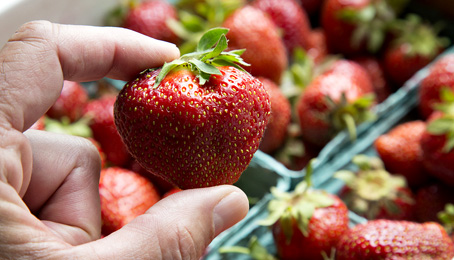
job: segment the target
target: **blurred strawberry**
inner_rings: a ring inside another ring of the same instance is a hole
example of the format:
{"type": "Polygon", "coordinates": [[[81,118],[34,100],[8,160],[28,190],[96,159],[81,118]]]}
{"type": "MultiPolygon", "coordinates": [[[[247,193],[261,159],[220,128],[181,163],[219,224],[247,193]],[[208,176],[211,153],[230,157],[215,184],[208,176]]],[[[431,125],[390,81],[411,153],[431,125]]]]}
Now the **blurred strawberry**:
{"type": "Polygon", "coordinates": [[[415,196],[415,212],[416,220],[420,222],[438,222],[439,220],[437,214],[443,210],[446,204],[450,203],[454,203],[454,193],[452,193],[452,188],[444,184],[440,181],[435,181],[437,182],[430,183],[418,189],[415,196]]]}
{"type": "Polygon", "coordinates": [[[60,119],[63,117],[67,117],[72,122],[76,121],[82,117],[84,107],[87,103],[89,97],[87,92],[83,86],[79,82],[67,81],[65,79],[63,86],[60,96],[52,106],[46,113],[48,117],[55,119],[60,119]]]}
{"type": "Polygon", "coordinates": [[[101,168],[105,168],[106,164],[106,156],[103,150],[102,149],[100,144],[93,138],[89,137],[88,140],[90,140],[92,143],[97,149],[100,157],[101,163],[101,168]]]}
{"type": "Polygon", "coordinates": [[[419,88],[419,109],[421,114],[423,118],[427,118],[431,115],[434,110],[434,106],[441,101],[440,94],[442,88],[447,87],[454,91],[454,70],[452,69],[454,62],[454,54],[447,54],[436,61],[430,69],[429,73],[422,81],[419,88]]]}
{"type": "Polygon", "coordinates": [[[416,259],[447,260],[454,258],[454,245],[444,229],[439,223],[430,222],[421,224],[408,221],[382,220],[376,220],[361,224],[352,228],[342,236],[336,249],[336,260],[387,260],[416,259]]]}
{"type": "Polygon", "coordinates": [[[153,205],[161,199],[153,184],[146,178],[132,171],[117,167],[109,167],[101,170],[99,189],[101,204],[102,230],[102,234],[107,235],[119,229],[131,221],[138,216],[144,213],[153,205]]]}
{"type": "Polygon", "coordinates": [[[124,19],[123,27],[133,30],[153,38],[177,44],[179,43],[179,37],[168,27],[167,22],[170,19],[178,20],[177,8],[167,1],[161,0],[153,0],[151,1],[145,1],[132,7],[127,13],[126,17],[124,19]]]}
{"type": "Polygon", "coordinates": [[[368,72],[371,79],[376,97],[377,102],[380,103],[384,101],[392,92],[392,88],[387,79],[382,65],[375,56],[369,55],[361,55],[363,56],[358,56],[350,59],[361,65],[368,72]]]}
{"type": "Polygon", "coordinates": [[[291,117],[291,108],[290,101],[284,96],[279,87],[272,81],[268,79],[261,77],[257,77],[263,84],[265,88],[270,96],[271,108],[271,116],[265,129],[265,133],[261,140],[259,148],[262,151],[266,153],[270,153],[274,151],[278,148],[282,146],[287,136],[287,129],[290,123],[291,117]]]}
{"type": "Polygon", "coordinates": [[[323,254],[329,255],[333,247],[335,247],[342,234],[348,230],[348,210],[346,206],[336,195],[330,194],[324,191],[312,189],[310,184],[311,166],[308,166],[306,172],[306,180],[298,184],[292,192],[283,192],[273,188],[271,191],[275,198],[268,203],[269,216],[260,222],[261,225],[271,226],[272,233],[277,250],[279,258],[283,260],[292,259],[300,259],[323,260],[323,254]]]}
{"type": "Polygon", "coordinates": [[[225,20],[222,26],[231,29],[227,34],[229,49],[246,49],[242,56],[245,62],[252,65],[244,68],[256,77],[261,76],[269,79],[278,84],[288,64],[287,53],[282,39],[279,35],[277,27],[265,12],[252,6],[246,5],[236,11],[225,20]]]}
{"type": "Polygon", "coordinates": [[[307,50],[309,46],[308,40],[311,27],[307,14],[304,9],[300,6],[296,0],[282,0],[278,1],[272,0],[254,0],[252,3],[253,6],[267,13],[276,25],[282,32],[282,38],[289,56],[290,57],[292,56],[295,48],[300,47],[307,50]]]}
{"type": "Polygon", "coordinates": [[[415,188],[427,183],[430,177],[425,171],[423,165],[423,159],[420,141],[426,128],[426,123],[420,120],[416,120],[403,123],[396,126],[387,133],[378,137],[374,143],[375,148],[383,162],[387,170],[393,174],[398,174],[405,177],[409,186],[415,188]]]}
{"type": "Polygon", "coordinates": [[[335,177],[344,181],[346,185],[340,196],[350,210],[370,220],[377,219],[410,220],[414,220],[414,196],[410,189],[407,188],[405,179],[401,176],[391,174],[384,169],[383,163],[378,157],[370,157],[363,155],[358,155],[353,158],[353,163],[359,167],[359,171],[355,172],[344,170],[335,173],[335,177]]]}
{"type": "Polygon", "coordinates": [[[437,36],[438,32],[435,28],[427,23],[423,23],[420,17],[413,15],[408,15],[405,20],[400,20],[395,22],[395,31],[396,37],[384,51],[384,68],[390,80],[394,83],[396,87],[400,87],[418,71],[427,65],[438,55],[444,50],[448,43],[447,38],[442,38],[437,36]]]}
{"type": "Polygon", "coordinates": [[[358,64],[352,61],[344,60],[338,60],[328,69],[324,73],[317,77],[308,85],[296,104],[303,140],[316,146],[321,147],[327,143],[341,130],[348,129],[352,139],[356,138],[356,125],[360,123],[371,119],[371,113],[369,109],[375,102],[372,83],[366,70],[358,64]]]}
{"type": "Polygon", "coordinates": [[[106,95],[98,99],[90,100],[84,110],[84,115],[91,119],[89,125],[93,133],[93,138],[100,144],[102,149],[106,155],[107,161],[112,163],[117,166],[124,166],[131,160],[131,156],[123,142],[116,128],[114,121],[113,107],[116,100],[116,96],[106,95]]]}

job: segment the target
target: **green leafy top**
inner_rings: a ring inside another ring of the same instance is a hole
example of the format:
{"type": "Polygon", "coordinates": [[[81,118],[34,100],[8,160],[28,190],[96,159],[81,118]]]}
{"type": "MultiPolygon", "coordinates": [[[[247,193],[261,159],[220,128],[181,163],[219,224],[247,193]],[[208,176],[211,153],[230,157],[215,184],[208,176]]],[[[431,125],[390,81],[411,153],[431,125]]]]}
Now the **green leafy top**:
{"type": "Polygon", "coordinates": [[[383,45],[389,26],[396,18],[398,14],[408,2],[408,0],[387,0],[383,1],[371,1],[371,4],[358,10],[357,8],[346,8],[338,12],[338,17],[342,20],[356,25],[357,27],[354,32],[351,40],[354,47],[358,47],[364,41],[366,41],[368,50],[373,53],[377,52],[383,45]]]}
{"type": "Polygon", "coordinates": [[[446,154],[454,149],[454,91],[446,86],[441,89],[440,93],[441,103],[435,105],[434,108],[437,110],[442,112],[442,116],[430,122],[427,127],[428,132],[434,135],[446,135],[446,142],[443,150],[446,154]]]}
{"type": "Polygon", "coordinates": [[[257,237],[258,236],[252,236],[248,244],[248,247],[234,246],[228,247],[230,246],[222,247],[218,250],[221,254],[230,253],[234,253],[245,254],[249,255],[252,259],[257,260],[277,260],[277,258],[270,254],[265,247],[261,245],[257,237]]]}
{"type": "Polygon", "coordinates": [[[218,66],[232,66],[244,71],[244,69],[239,65],[250,66],[239,56],[246,50],[234,50],[227,52],[223,51],[228,47],[226,35],[229,29],[220,27],[218,28],[213,28],[207,31],[201,38],[198,44],[195,52],[188,53],[173,61],[168,63],[165,63],[157,77],[154,86],[156,89],[169,72],[177,68],[186,67],[190,70],[196,73],[199,80],[199,84],[202,85],[208,81],[211,75],[221,75],[221,73],[217,67],[218,66]]]}
{"type": "Polygon", "coordinates": [[[347,170],[341,170],[335,173],[334,177],[343,181],[350,190],[343,198],[349,208],[358,214],[364,215],[369,219],[374,219],[381,209],[385,208],[388,212],[397,214],[400,210],[394,201],[398,198],[413,204],[413,200],[399,189],[407,186],[405,178],[398,175],[393,175],[384,169],[384,163],[377,157],[371,157],[361,154],[353,157],[353,163],[358,166],[359,170],[355,172],[347,170]]]}
{"type": "Polygon", "coordinates": [[[445,205],[445,209],[437,214],[438,217],[441,222],[446,230],[448,234],[452,234],[454,231],[454,205],[450,203],[449,203],[445,205]]]}
{"type": "Polygon", "coordinates": [[[393,43],[398,46],[404,44],[409,47],[405,48],[405,55],[410,56],[420,55],[422,56],[432,58],[439,54],[439,51],[449,45],[449,39],[444,37],[439,37],[438,35],[441,28],[440,24],[431,25],[422,21],[420,16],[413,14],[409,14],[403,19],[398,19],[390,24],[390,30],[398,36],[393,43]]]}
{"type": "Polygon", "coordinates": [[[327,193],[321,190],[314,190],[310,189],[312,185],[311,182],[313,159],[310,162],[306,168],[306,175],[305,180],[299,183],[295,188],[293,192],[284,192],[272,187],[271,192],[275,198],[269,202],[268,208],[269,212],[269,216],[259,222],[259,225],[270,226],[279,221],[288,242],[290,241],[293,235],[293,223],[296,223],[303,235],[308,236],[309,234],[308,224],[314,212],[318,208],[324,208],[333,205],[334,201],[332,197],[327,193]]]}

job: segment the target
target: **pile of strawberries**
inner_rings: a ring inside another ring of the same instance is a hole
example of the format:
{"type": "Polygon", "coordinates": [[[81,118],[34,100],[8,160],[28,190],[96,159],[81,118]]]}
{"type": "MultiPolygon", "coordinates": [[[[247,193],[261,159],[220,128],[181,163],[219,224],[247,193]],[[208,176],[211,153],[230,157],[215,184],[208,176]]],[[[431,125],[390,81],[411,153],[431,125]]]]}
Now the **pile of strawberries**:
{"type": "MultiPolygon", "coordinates": [[[[332,0],[221,0],[217,1],[181,0],[174,5],[162,0],[145,1],[121,6],[109,15],[107,24],[125,27],[158,39],[177,44],[183,57],[158,69],[151,68],[126,84],[122,93],[100,81],[97,93],[89,96],[80,83],[66,81],[59,99],[48,112],[33,128],[81,136],[89,139],[98,147],[103,166],[99,187],[100,191],[104,236],[119,229],[169,193],[178,192],[180,188],[202,187],[235,182],[247,166],[257,148],[271,155],[290,169],[302,170],[338,132],[347,130],[352,140],[356,139],[356,125],[374,118],[373,107],[387,98],[417,71],[431,62],[449,45],[448,40],[440,36],[437,27],[412,14],[406,14],[408,0],[360,0],[354,1],[332,0]]],[[[453,110],[449,104],[454,101],[454,75],[454,58],[450,56],[438,62],[421,85],[420,102],[421,120],[404,124],[378,139],[375,145],[381,160],[362,157],[355,158],[360,170],[354,173],[340,172],[335,175],[346,182],[346,187],[338,196],[311,189],[309,178],[291,193],[279,194],[275,191],[276,199],[270,206],[272,218],[265,223],[272,226],[280,259],[324,259],[336,248],[336,259],[397,259],[402,256],[417,259],[451,259],[454,255],[454,246],[438,220],[452,220],[450,204],[454,202],[450,189],[454,184],[454,147],[453,110]],[[348,208],[369,219],[369,223],[348,228],[348,208]]]]}
{"type": "Polygon", "coordinates": [[[173,42],[179,46],[182,54],[193,51],[203,32],[214,27],[224,27],[229,29],[227,36],[229,49],[246,49],[241,58],[251,66],[242,66],[245,70],[262,81],[270,94],[272,109],[270,120],[259,148],[292,170],[301,170],[340,131],[347,130],[352,140],[356,139],[356,126],[365,121],[374,120],[373,107],[387,98],[417,71],[428,64],[449,45],[449,40],[439,35],[440,28],[407,11],[409,1],[368,0],[354,1],[326,0],[286,0],[282,1],[264,0],[203,1],[193,0],[180,0],[174,6],[165,1],[153,0],[116,10],[116,16],[109,16],[111,23],[123,26],[158,39],[173,42]]]}

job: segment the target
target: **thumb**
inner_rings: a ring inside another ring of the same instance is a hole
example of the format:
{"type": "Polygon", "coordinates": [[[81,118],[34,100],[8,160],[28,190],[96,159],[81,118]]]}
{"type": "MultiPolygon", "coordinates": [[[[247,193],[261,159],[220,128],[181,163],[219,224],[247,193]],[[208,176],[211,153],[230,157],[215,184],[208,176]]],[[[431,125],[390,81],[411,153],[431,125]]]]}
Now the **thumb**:
{"type": "Polygon", "coordinates": [[[237,187],[230,185],[181,191],[160,201],[152,207],[144,214],[135,219],[118,231],[102,239],[80,246],[77,251],[81,254],[81,259],[90,259],[90,256],[96,256],[101,259],[200,259],[209,243],[219,234],[244,218],[248,210],[248,201],[246,195],[237,187]]]}

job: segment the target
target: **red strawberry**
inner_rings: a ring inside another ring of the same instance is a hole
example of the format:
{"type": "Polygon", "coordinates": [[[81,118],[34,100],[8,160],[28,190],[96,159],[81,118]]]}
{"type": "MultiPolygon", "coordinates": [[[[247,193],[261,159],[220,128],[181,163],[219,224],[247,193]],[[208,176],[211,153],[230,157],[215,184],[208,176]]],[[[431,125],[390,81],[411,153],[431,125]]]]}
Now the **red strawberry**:
{"type": "Polygon", "coordinates": [[[446,39],[444,38],[437,37],[437,33],[429,24],[423,24],[418,16],[414,15],[409,15],[407,19],[397,23],[397,36],[385,50],[384,55],[384,68],[391,81],[398,87],[400,87],[418,71],[427,65],[439,54],[443,51],[446,46],[446,39]]]}
{"type": "Polygon", "coordinates": [[[119,229],[138,216],[142,214],[158,201],[161,199],[153,184],[146,178],[134,172],[118,167],[109,167],[101,170],[99,189],[101,204],[102,232],[105,236],[119,229]]]}
{"type": "Polygon", "coordinates": [[[308,41],[311,28],[309,20],[305,11],[298,3],[296,0],[282,0],[278,1],[272,0],[255,0],[251,5],[267,13],[276,25],[282,32],[282,38],[286,48],[288,55],[292,56],[295,48],[299,47],[304,49],[308,49],[309,45],[308,41]]]}
{"type": "Polygon", "coordinates": [[[85,106],[88,100],[88,94],[85,89],[80,83],[71,81],[66,81],[65,79],[63,86],[60,96],[52,106],[46,113],[48,117],[56,119],[60,119],[63,117],[67,117],[72,122],[73,122],[81,118],[85,106]]]}
{"type": "Polygon", "coordinates": [[[269,204],[268,209],[270,212],[269,217],[261,222],[262,225],[272,225],[272,232],[279,257],[279,259],[285,260],[294,259],[308,259],[312,260],[323,259],[322,253],[329,255],[333,247],[335,247],[342,234],[348,230],[348,210],[345,204],[335,195],[327,193],[321,190],[315,190],[310,188],[310,182],[311,168],[309,165],[306,172],[306,180],[297,185],[294,191],[289,193],[280,191],[274,188],[271,190],[275,198],[269,204]]]}
{"type": "Polygon", "coordinates": [[[151,1],[146,1],[134,7],[130,10],[125,18],[123,26],[127,28],[149,36],[153,38],[178,44],[179,40],[178,36],[167,26],[167,21],[170,19],[178,20],[177,11],[175,7],[167,1],[161,0],[153,0],[151,1]]]}
{"type": "Polygon", "coordinates": [[[269,119],[271,107],[268,94],[260,81],[240,69],[236,63],[244,64],[239,56],[240,51],[222,52],[227,46],[226,34],[229,30],[222,28],[216,28],[207,32],[200,40],[197,53],[189,53],[170,63],[166,63],[162,69],[144,71],[137,79],[126,84],[119,94],[115,106],[115,123],[127,147],[138,162],[146,169],[182,189],[235,183],[249,163],[258,147],[269,119]]]}
{"type": "Polygon", "coordinates": [[[454,70],[452,69],[454,62],[454,54],[449,54],[442,57],[438,60],[435,63],[431,68],[429,74],[422,81],[419,88],[419,109],[421,114],[424,118],[428,118],[434,110],[434,105],[441,101],[440,96],[441,88],[448,87],[452,90],[454,90],[454,70]]]}
{"type": "Polygon", "coordinates": [[[450,203],[454,203],[454,193],[452,193],[452,188],[446,185],[439,181],[436,182],[429,184],[418,189],[416,193],[415,200],[415,211],[416,219],[421,222],[426,222],[431,221],[435,222],[439,221],[437,214],[443,210],[446,204],[450,203]]]}
{"type": "Polygon", "coordinates": [[[355,62],[344,60],[337,60],[329,70],[314,79],[307,87],[299,99],[296,108],[298,113],[302,134],[304,140],[319,147],[324,146],[338,132],[346,128],[350,131],[352,138],[356,137],[354,125],[369,119],[370,114],[368,109],[374,102],[373,95],[373,87],[369,76],[366,70],[355,62]]]}
{"type": "Polygon", "coordinates": [[[366,69],[372,81],[373,86],[376,97],[377,102],[380,103],[384,101],[391,93],[392,89],[387,79],[382,65],[375,56],[368,55],[366,56],[358,56],[351,59],[356,62],[366,69]]]}
{"type": "Polygon", "coordinates": [[[407,221],[379,220],[374,220],[366,223],[357,225],[344,234],[337,245],[336,260],[382,260],[405,259],[418,259],[447,260],[454,257],[454,245],[441,225],[431,222],[421,224],[407,221]]]}
{"type": "Polygon", "coordinates": [[[116,98],[115,96],[104,96],[100,98],[92,100],[86,105],[84,112],[85,115],[91,118],[90,125],[89,125],[93,133],[93,137],[101,146],[106,156],[107,160],[117,166],[125,166],[130,161],[131,157],[118,132],[115,125],[114,120],[113,108],[116,98]]]}
{"type": "Polygon", "coordinates": [[[237,10],[224,21],[223,26],[230,29],[227,37],[229,40],[229,45],[231,49],[246,49],[242,57],[244,61],[252,65],[245,69],[253,75],[265,77],[270,79],[277,83],[279,83],[284,71],[287,67],[288,63],[286,50],[282,40],[278,33],[278,29],[271,19],[267,16],[265,12],[248,5],[237,10]]]}
{"type": "Polygon", "coordinates": [[[262,77],[257,78],[262,82],[265,88],[270,96],[271,108],[271,116],[265,130],[265,132],[260,144],[259,149],[266,153],[270,153],[274,151],[278,148],[282,146],[287,136],[287,129],[290,123],[291,117],[291,107],[290,102],[284,95],[278,86],[272,81],[262,77]]]}
{"type": "Polygon", "coordinates": [[[428,120],[428,126],[421,139],[421,143],[423,162],[426,171],[433,176],[441,180],[447,185],[454,186],[454,127],[454,115],[445,115],[441,113],[434,113],[428,120]]]}
{"type": "Polygon", "coordinates": [[[343,170],[336,173],[335,177],[344,181],[346,185],[340,196],[350,210],[368,219],[414,220],[414,197],[410,189],[406,187],[406,183],[403,177],[391,174],[385,170],[382,162],[379,158],[362,155],[354,156],[353,162],[360,168],[356,173],[351,171],[343,170]]]}
{"type": "Polygon", "coordinates": [[[346,55],[359,54],[363,54],[369,52],[375,52],[380,49],[385,39],[387,24],[395,18],[396,14],[395,9],[388,5],[388,1],[382,0],[375,1],[369,0],[343,1],[345,0],[326,0],[321,11],[321,24],[326,36],[328,48],[333,53],[341,53],[346,55]]]}
{"type": "Polygon", "coordinates": [[[426,128],[426,123],[420,120],[416,120],[403,123],[398,125],[389,131],[389,132],[378,137],[374,143],[375,148],[388,171],[394,174],[399,174],[405,177],[410,187],[418,187],[426,183],[430,177],[425,171],[423,165],[423,161],[422,150],[420,145],[420,141],[426,128]]]}

